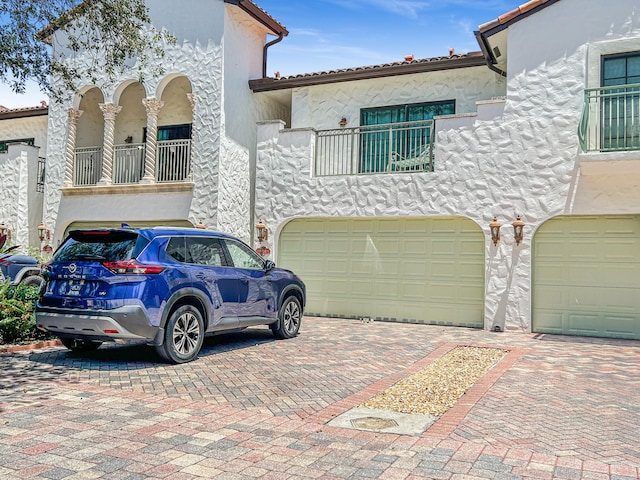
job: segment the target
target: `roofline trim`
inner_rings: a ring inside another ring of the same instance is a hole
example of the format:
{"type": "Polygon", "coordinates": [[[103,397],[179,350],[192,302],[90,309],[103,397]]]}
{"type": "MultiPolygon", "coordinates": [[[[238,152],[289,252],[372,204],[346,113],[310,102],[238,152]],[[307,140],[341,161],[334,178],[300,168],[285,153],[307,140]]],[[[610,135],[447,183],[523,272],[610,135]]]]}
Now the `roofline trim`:
{"type": "Polygon", "coordinates": [[[31,117],[47,115],[48,113],[48,107],[33,107],[31,108],[9,109],[4,111],[0,111],[0,120],[5,120],[10,119],[31,117]]]}
{"type": "Polygon", "coordinates": [[[482,36],[485,37],[491,36],[504,30],[513,24],[518,22],[538,12],[543,9],[548,7],[556,3],[561,0],[543,0],[543,2],[529,8],[527,8],[528,4],[532,5],[538,2],[535,0],[531,0],[530,2],[526,3],[512,11],[505,14],[490,22],[480,25],[479,30],[482,36]]]}
{"type": "Polygon", "coordinates": [[[287,36],[289,32],[285,27],[272,17],[265,11],[259,7],[251,0],[224,0],[225,3],[231,4],[237,6],[257,21],[269,29],[274,35],[281,36],[287,36]]]}
{"type": "Polygon", "coordinates": [[[478,52],[472,52],[463,57],[431,59],[427,61],[419,61],[405,62],[388,65],[380,65],[367,68],[350,69],[293,77],[285,77],[277,79],[271,77],[249,81],[249,87],[254,93],[261,92],[344,82],[412,74],[481,66],[486,66],[485,57],[478,52]]]}

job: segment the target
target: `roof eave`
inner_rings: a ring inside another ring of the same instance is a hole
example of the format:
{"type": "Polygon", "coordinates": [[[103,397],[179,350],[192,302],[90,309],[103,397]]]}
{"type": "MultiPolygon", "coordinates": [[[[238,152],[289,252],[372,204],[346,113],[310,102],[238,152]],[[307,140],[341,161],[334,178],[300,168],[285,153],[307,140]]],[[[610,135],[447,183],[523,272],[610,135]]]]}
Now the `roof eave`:
{"type": "Polygon", "coordinates": [[[223,0],[227,3],[238,6],[238,7],[267,28],[275,35],[282,36],[287,36],[289,32],[285,27],[250,0],[223,0]]]}
{"type": "Polygon", "coordinates": [[[454,69],[481,66],[486,66],[485,57],[479,54],[457,58],[450,58],[427,61],[416,61],[403,63],[395,65],[383,65],[360,69],[352,69],[341,71],[320,73],[297,77],[287,77],[279,79],[271,78],[258,79],[249,81],[249,86],[253,93],[294,88],[352,81],[380,78],[392,76],[431,72],[454,69]]]}
{"type": "Polygon", "coordinates": [[[500,32],[508,28],[512,25],[538,12],[543,9],[548,7],[556,3],[561,0],[531,0],[516,9],[480,26],[479,31],[483,37],[488,37],[500,32]]]}
{"type": "Polygon", "coordinates": [[[11,109],[4,111],[0,111],[0,120],[5,120],[10,119],[31,117],[47,115],[48,113],[48,107],[35,107],[33,108],[15,109],[11,109]]]}

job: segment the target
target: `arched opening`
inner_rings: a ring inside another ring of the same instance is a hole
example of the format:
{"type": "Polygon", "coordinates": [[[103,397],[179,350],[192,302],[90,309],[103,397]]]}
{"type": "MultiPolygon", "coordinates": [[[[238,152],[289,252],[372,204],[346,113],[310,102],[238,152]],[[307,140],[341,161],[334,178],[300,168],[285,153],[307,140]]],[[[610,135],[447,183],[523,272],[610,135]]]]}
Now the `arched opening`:
{"type": "Polygon", "coordinates": [[[75,156],[73,176],[73,184],[77,186],[90,185],[95,185],[100,178],[102,166],[102,149],[104,134],[104,117],[99,105],[104,102],[104,95],[98,87],[87,87],[80,92],[78,108],[82,113],[77,121],[75,148],[75,156]]]}
{"type": "Polygon", "coordinates": [[[156,174],[158,182],[168,182],[183,181],[191,175],[191,149],[193,114],[191,83],[187,77],[180,75],[170,75],[162,82],[158,90],[163,106],[160,110],[158,116],[157,149],[156,153],[157,163],[157,170],[156,174]]]}
{"type": "Polygon", "coordinates": [[[113,178],[113,184],[127,184],[138,183],[144,175],[145,143],[144,133],[147,121],[147,114],[142,100],[147,96],[143,85],[138,82],[129,82],[123,89],[118,92],[117,98],[118,104],[121,108],[116,117],[114,135],[113,178]]]}

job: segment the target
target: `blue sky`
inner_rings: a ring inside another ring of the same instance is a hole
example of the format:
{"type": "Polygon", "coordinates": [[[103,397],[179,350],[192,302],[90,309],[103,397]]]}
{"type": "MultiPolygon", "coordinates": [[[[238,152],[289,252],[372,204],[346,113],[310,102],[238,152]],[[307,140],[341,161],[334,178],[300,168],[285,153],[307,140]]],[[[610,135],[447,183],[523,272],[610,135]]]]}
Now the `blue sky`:
{"type": "MultiPolygon", "coordinates": [[[[284,76],[300,73],[306,73],[351,67],[373,65],[403,60],[405,55],[412,54],[418,59],[448,55],[450,48],[454,48],[457,54],[480,50],[472,32],[481,24],[496,18],[521,4],[522,0],[253,0],[286,27],[290,35],[269,49],[267,73],[271,77],[277,70],[284,76]]],[[[5,86],[0,83],[0,105],[12,108],[38,105],[40,101],[47,98],[34,84],[29,85],[26,95],[15,95],[5,86]]]]}

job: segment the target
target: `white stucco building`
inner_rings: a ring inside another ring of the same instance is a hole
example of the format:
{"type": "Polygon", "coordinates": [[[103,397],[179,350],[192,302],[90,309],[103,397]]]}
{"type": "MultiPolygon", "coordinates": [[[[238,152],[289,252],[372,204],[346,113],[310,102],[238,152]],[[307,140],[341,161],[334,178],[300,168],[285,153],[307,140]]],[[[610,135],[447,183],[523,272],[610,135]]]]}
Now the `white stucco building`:
{"type": "Polygon", "coordinates": [[[308,313],[478,327],[492,329],[640,338],[640,102],[640,23],[637,0],[534,0],[480,27],[477,36],[482,53],[407,62],[383,66],[250,82],[255,93],[285,102],[292,115],[290,126],[278,121],[259,125],[255,215],[275,232],[269,245],[279,263],[300,273],[309,286],[308,313]],[[502,225],[499,238],[494,246],[489,225],[495,217],[502,225]],[[519,218],[524,223],[523,238],[517,242],[512,225],[519,218]]]}
{"type": "Polygon", "coordinates": [[[43,105],[36,107],[9,109],[0,107],[0,230],[11,235],[10,245],[19,245],[25,249],[29,247],[39,248],[38,226],[42,223],[45,162],[45,155],[47,143],[47,105],[43,105]]]}
{"type": "Polygon", "coordinates": [[[640,338],[640,25],[637,0],[533,0],[478,28],[479,51],[430,59],[411,59],[391,64],[268,79],[264,67],[267,48],[287,34],[286,29],[250,0],[208,0],[182,12],[167,7],[168,0],[149,2],[152,22],[176,35],[177,44],[165,46],[164,75],[139,84],[134,73],[112,84],[86,84],[78,96],[50,107],[44,218],[58,243],[70,228],[91,225],[203,224],[253,242],[253,225],[262,219],[271,233],[264,245],[278,264],[294,269],[308,285],[308,314],[467,326],[477,328],[640,338]],[[499,237],[489,229],[494,217],[501,225],[499,237]],[[520,239],[511,224],[524,223],[520,239]]]}
{"type": "MultiPolygon", "coordinates": [[[[280,39],[289,32],[251,1],[194,1],[191,8],[176,8],[172,1],[147,2],[152,23],[158,29],[165,29],[175,36],[176,44],[164,44],[163,75],[147,75],[144,85],[139,82],[135,67],[112,84],[104,77],[97,84],[87,83],[68,101],[50,105],[48,152],[51,160],[47,169],[45,220],[55,231],[54,242],[58,244],[69,229],[89,225],[120,225],[123,221],[133,226],[165,224],[191,226],[201,222],[208,227],[232,233],[248,241],[251,230],[252,173],[255,169],[256,121],[279,116],[278,112],[253,95],[247,85],[249,79],[261,77],[268,35],[280,39]]],[[[54,50],[63,40],[53,39],[54,50]]],[[[84,62],[82,55],[73,61],[84,62]]]]}

